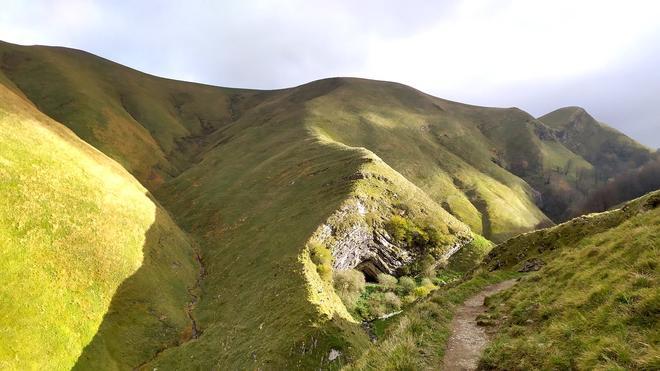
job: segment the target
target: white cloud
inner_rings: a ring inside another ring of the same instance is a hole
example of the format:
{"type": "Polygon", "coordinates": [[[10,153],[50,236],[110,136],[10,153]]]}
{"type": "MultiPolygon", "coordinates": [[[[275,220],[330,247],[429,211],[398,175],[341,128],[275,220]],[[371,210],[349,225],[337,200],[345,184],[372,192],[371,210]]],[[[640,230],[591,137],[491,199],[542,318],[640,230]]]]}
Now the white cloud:
{"type": "MultiPolygon", "coordinates": [[[[154,74],[227,86],[262,88],[276,88],[296,85],[327,76],[358,76],[403,82],[439,96],[470,103],[494,105],[521,105],[523,109],[542,110],[591,93],[585,100],[588,109],[615,125],[621,116],[612,110],[606,91],[629,92],[619,112],[637,112],[640,102],[648,102],[650,92],[660,92],[660,78],[644,78],[658,69],[649,60],[660,62],[660,48],[649,54],[649,43],[660,41],[660,2],[647,0],[612,1],[608,0],[474,0],[441,2],[418,0],[309,1],[299,0],[206,1],[52,0],[0,0],[0,39],[23,44],[50,44],[80,48],[154,74]],[[628,80],[616,77],[622,74],[638,76],[628,80]],[[568,94],[560,89],[584,89],[568,94]],[[617,81],[615,88],[606,84],[608,80],[617,81]],[[645,72],[632,69],[649,68],[645,72]]],[[[637,121],[648,130],[654,111],[660,116],[660,109],[649,110],[637,121]]],[[[660,133],[654,138],[638,138],[660,146],[660,133]]]]}
{"type": "Polygon", "coordinates": [[[533,80],[539,82],[569,79],[602,71],[624,57],[629,48],[634,46],[650,32],[659,32],[660,2],[642,2],[648,6],[636,7],[629,3],[601,1],[563,1],[548,2],[528,1],[470,1],[463,4],[450,18],[441,20],[433,26],[407,37],[376,40],[370,48],[368,62],[363,71],[375,76],[420,83],[430,90],[434,86],[453,91],[463,92],[478,86],[482,87],[497,86],[533,80]]]}
{"type": "Polygon", "coordinates": [[[102,24],[105,20],[104,13],[100,4],[92,0],[39,0],[35,1],[3,0],[0,5],[0,37],[5,41],[23,44],[55,44],[59,43],[72,44],[81,36],[93,29],[95,25],[102,24]]]}

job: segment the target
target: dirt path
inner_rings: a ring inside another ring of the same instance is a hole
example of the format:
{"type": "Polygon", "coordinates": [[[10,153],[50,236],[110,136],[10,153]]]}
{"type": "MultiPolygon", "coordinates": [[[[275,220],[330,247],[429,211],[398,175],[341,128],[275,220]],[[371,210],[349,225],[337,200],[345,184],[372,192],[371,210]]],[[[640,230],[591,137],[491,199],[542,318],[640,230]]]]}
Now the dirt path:
{"type": "Polygon", "coordinates": [[[477,316],[485,312],[486,308],[483,304],[485,298],[492,295],[509,288],[515,285],[516,281],[512,279],[488,286],[482,291],[466,300],[457,310],[451,324],[451,335],[447,343],[442,369],[447,371],[460,370],[475,370],[480,356],[488,341],[488,338],[484,328],[477,325],[476,320],[477,316]]]}

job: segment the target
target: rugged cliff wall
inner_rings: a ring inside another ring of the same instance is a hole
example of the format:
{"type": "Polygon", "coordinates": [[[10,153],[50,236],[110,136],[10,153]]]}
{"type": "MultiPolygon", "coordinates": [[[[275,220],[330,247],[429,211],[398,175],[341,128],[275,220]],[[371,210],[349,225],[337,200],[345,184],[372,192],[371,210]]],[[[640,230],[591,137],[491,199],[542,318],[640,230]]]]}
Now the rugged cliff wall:
{"type": "Polygon", "coordinates": [[[356,269],[362,271],[368,279],[375,279],[380,272],[397,276],[402,274],[403,269],[428,253],[439,259],[448,258],[473,239],[469,227],[457,220],[428,197],[420,190],[390,168],[375,155],[369,154],[371,161],[355,176],[358,180],[354,192],[315,232],[312,239],[328,248],[332,252],[334,270],[356,269]],[[393,217],[408,221],[413,225],[423,225],[427,231],[431,231],[438,236],[427,249],[420,249],[404,241],[400,241],[392,235],[390,225],[393,217]]]}

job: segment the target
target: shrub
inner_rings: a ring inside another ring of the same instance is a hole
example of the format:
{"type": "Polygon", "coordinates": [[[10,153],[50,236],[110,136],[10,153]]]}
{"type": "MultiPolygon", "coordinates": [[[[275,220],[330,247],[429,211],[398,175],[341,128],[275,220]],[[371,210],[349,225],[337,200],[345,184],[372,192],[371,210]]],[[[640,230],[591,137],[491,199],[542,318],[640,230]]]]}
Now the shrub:
{"type": "Polygon", "coordinates": [[[433,247],[440,245],[446,242],[445,240],[440,234],[434,226],[430,225],[426,225],[426,226],[422,228],[422,229],[427,237],[426,242],[429,245],[433,247]]]}
{"type": "Polygon", "coordinates": [[[385,225],[387,231],[395,241],[400,242],[407,242],[408,236],[410,234],[410,230],[414,228],[412,224],[409,220],[398,215],[395,215],[390,218],[389,222],[385,225]]]}
{"type": "Polygon", "coordinates": [[[433,225],[427,224],[421,228],[417,223],[398,215],[393,215],[385,225],[385,228],[392,238],[394,242],[408,249],[414,250],[419,256],[423,256],[424,261],[418,261],[407,269],[416,273],[420,272],[424,273],[430,277],[434,274],[435,262],[431,254],[439,254],[438,248],[447,242],[433,225]]]}
{"type": "Polygon", "coordinates": [[[318,274],[323,280],[330,281],[332,278],[332,256],[330,250],[323,245],[317,242],[313,242],[309,244],[310,258],[316,266],[318,274]]]}
{"type": "Polygon", "coordinates": [[[421,259],[420,264],[422,276],[425,277],[431,278],[435,277],[436,273],[435,269],[436,267],[436,260],[429,254],[427,254],[421,259]]]}
{"type": "Polygon", "coordinates": [[[330,281],[332,278],[333,274],[332,267],[328,265],[317,265],[316,268],[317,272],[322,279],[326,281],[330,281]]]}
{"type": "Polygon", "coordinates": [[[407,295],[403,297],[403,302],[407,304],[410,304],[414,302],[417,298],[415,295],[407,295]]]}
{"type": "Polygon", "coordinates": [[[383,299],[387,307],[392,310],[398,310],[400,309],[402,304],[401,300],[395,293],[391,292],[388,292],[384,294],[383,299]]]}
{"type": "Polygon", "coordinates": [[[311,260],[317,265],[332,265],[332,256],[330,250],[322,244],[316,242],[312,242],[309,246],[311,260]]]}
{"type": "Polygon", "coordinates": [[[447,268],[449,263],[448,259],[445,257],[439,258],[441,259],[436,260],[436,271],[437,269],[441,269],[443,270],[447,268]]]}
{"type": "Polygon", "coordinates": [[[386,293],[375,293],[368,297],[366,304],[361,313],[364,317],[376,318],[381,317],[387,314],[400,309],[402,304],[400,298],[392,292],[388,292],[386,293]]]}
{"type": "Polygon", "coordinates": [[[334,272],[334,285],[336,292],[340,297],[346,306],[350,308],[354,307],[358,299],[364,290],[366,285],[365,278],[362,272],[350,269],[351,270],[343,270],[334,272]]]}
{"type": "Polygon", "coordinates": [[[382,295],[377,294],[369,297],[367,301],[367,309],[370,316],[375,317],[380,317],[387,314],[387,310],[386,305],[383,299],[382,295]]]}
{"type": "Polygon", "coordinates": [[[380,284],[385,288],[390,290],[395,288],[398,282],[397,278],[385,273],[381,273],[377,275],[377,280],[379,284],[380,284]]]}
{"type": "Polygon", "coordinates": [[[427,286],[419,286],[414,289],[413,292],[416,297],[422,298],[428,296],[431,291],[431,287],[427,286]]]}
{"type": "Polygon", "coordinates": [[[408,276],[404,276],[400,278],[399,279],[399,284],[402,290],[405,294],[407,294],[414,290],[417,285],[414,279],[408,276]]]}
{"type": "Polygon", "coordinates": [[[432,279],[427,278],[423,278],[421,281],[421,286],[432,288],[434,288],[435,287],[431,280],[432,279]]]}

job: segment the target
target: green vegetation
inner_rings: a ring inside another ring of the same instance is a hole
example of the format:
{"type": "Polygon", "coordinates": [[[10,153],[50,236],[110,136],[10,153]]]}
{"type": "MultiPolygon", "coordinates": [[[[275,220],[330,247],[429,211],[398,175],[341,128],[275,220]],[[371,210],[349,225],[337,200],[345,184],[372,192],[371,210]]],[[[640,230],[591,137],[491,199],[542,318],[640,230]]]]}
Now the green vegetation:
{"type": "Polygon", "coordinates": [[[358,300],[364,291],[366,286],[365,278],[361,271],[353,270],[345,270],[343,271],[335,271],[333,276],[334,280],[334,286],[335,290],[344,303],[349,308],[354,308],[358,300]]]}
{"type": "Polygon", "coordinates": [[[362,356],[347,369],[364,370],[403,370],[436,369],[441,362],[444,352],[445,343],[449,336],[449,325],[453,316],[453,308],[486,286],[513,277],[515,273],[503,272],[492,274],[482,274],[449,288],[434,291],[429,297],[417,303],[409,308],[402,314],[389,320],[382,336],[376,344],[368,349],[362,356]]]}
{"type": "MultiPolygon", "coordinates": [[[[24,116],[38,115],[37,121],[49,121],[34,106],[70,127],[75,133],[121,163],[145,184],[176,218],[177,223],[193,236],[205,269],[201,277],[188,237],[159,237],[161,228],[155,228],[143,247],[146,231],[168,213],[159,213],[140,184],[131,179],[145,201],[135,200],[129,186],[99,181],[75,194],[107,195],[108,208],[102,204],[88,214],[109,226],[83,229],[97,237],[111,239],[112,249],[102,243],[86,244],[97,239],[80,237],[79,245],[100,250],[119,263],[106,265],[108,272],[100,275],[61,274],[63,290],[52,290],[43,285],[49,280],[12,275],[5,280],[25,289],[5,285],[7,289],[57,296],[57,303],[84,303],[86,292],[103,282],[103,290],[92,291],[97,304],[88,314],[43,306],[47,313],[12,310],[2,326],[23,348],[5,342],[0,361],[12,363],[17,351],[61,363],[68,369],[77,361],[82,370],[93,364],[128,370],[145,363],[144,368],[211,368],[215,366],[286,368],[290,365],[318,366],[332,349],[340,349],[343,363],[369,341],[333,292],[331,284],[321,280],[315,267],[308,270],[306,244],[314,230],[342,203],[354,186],[351,177],[366,161],[363,152],[316,139],[301,124],[303,106],[279,111],[281,116],[276,118],[261,111],[286,102],[291,91],[255,97],[249,92],[183,83],[148,76],[84,53],[53,48],[28,48],[2,44],[2,72],[12,84],[8,89],[21,92],[35,104],[26,103],[24,116]],[[58,326],[80,329],[81,335],[62,336],[54,331],[58,326]],[[113,210],[140,206],[149,211],[127,216],[113,210]],[[197,330],[195,339],[187,311],[195,319],[197,330]],[[65,320],[71,317],[89,322],[70,325],[65,320]],[[115,222],[123,226],[118,233],[108,228],[115,222]],[[49,324],[40,332],[30,331],[40,323],[49,324]],[[75,346],[58,346],[54,342],[73,341],[75,346]],[[34,339],[46,335],[54,337],[52,342],[34,339]],[[262,108],[247,113],[259,101],[262,108]],[[16,320],[19,313],[30,326],[16,320]],[[134,255],[122,259],[121,251],[134,255]],[[218,344],[225,344],[224,350],[218,353],[218,344]],[[38,287],[24,285],[33,281],[38,287]]],[[[67,254],[47,255],[43,261],[59,262],[59,257],[93,271],[100,269],[94,254],[70,248],[67,254]]],[[[45,221],[58,221],[70,229],[85,215],[71,208],[71,218],[45,213],[45,221]]],[[[27,194],[49,195],[49,191],[23,182],[27,194]]],[[[26,243],[10,240],[8,253],[18,253],[26,243]]],[[[40,260],[25,254],[25,264],[39,264],[40,260]]],[[[43,247],[51,246],[52,237],[45,233],[43,247]]],[[[37,220],[37,213],[26,212],[23,217],[37,220]]],[[[102,154],[83,144],[95,158],[102,154]]],[[[32,296],[21,294],[36,305],[41,303],[32,296]]],[[[24,265],[6,258],[17,270],[24,265]]],[[[57,168],[60,160],[46,152],[57,168]]],[[[61,159],[76,167],[78,159],[61,159]]],[[[8,222],[9,233],[14,233],[15,222],[8,222]]],[[[58,191],[68,195],[69,189],[60,185],[58,191]]],[[[41,198],[42,204],[52,204],[49,198],[41,198]]],[[[0,154],[4,159],[7,146],[2,146],[0,154]]],[[[181,232],[173,225],[164,229],[181,232]]],[[[25,144],[22,149],[29,152],[32,146],[25,144]]]]}
{"type": "Polygon", "coordinates": [[[433,226],[429,225],[422,227],[407,219],[394,214],[385,226],[386,230],[390,233],[396,243],[406,248],[416,250],[418,254],[423,255],[437,253],[437,249],[444,244],[439,233],[433,226]]]}
{"type": "Polygon", "coordinates": [[[600,189],[607,186],[610,179],[643,166],[653,159],[650,150],[620,132],[596,120],[580,107],[565,107],[542,116],[538,120],[552,129],[557,139],[556,143],[565,149],[553,152],[563,154],[559,156],[547,156],[545,178],[530,180],[531,184],[544,193],[544,202],[548,205],[544,210],[558,222],[581,214],[584,202],[589,202],[589,198],[600,189]]]}
{"type": "MultiPolygon", "coordinates": [[[[447,285],[433,292],[430,297],[407,308],[403,314],[387,320],[373,323],[379,338],[378,343],[351,365],[348,369],[423,369],[436,367],[441,364],[454,307],[487,285],[521,275],[519,283],[511,289],[487,299],[488,312],[479,322],[499,327],[501,333],[486,351],[479,367],[486,369],[517,370],[540,369],[657,369],[658,351],[657,320],[660,309],[657,285],[660,214],[660,190],[632,202],[618,210],[576,219],[556,227],[522,235],[498,246],[490,253],[483,266],[457,284],[447,285]],[[542,259],[545,263],[539,271],[525,274],[518,273],[525,261],[542,259]]],[[[436,280],[450,280],[458,274],[451,270],[440,272],[436,280]]],[[[477,239],[473,245],[482,247],[480,255],[491,249],[489,242],[477,239]]],[[[470,259],[454,261],[455,267],[471,267],[470,259]]],[[[399,281],[412,288],[415,280],[402,277],[399,281]]]]}
{"type": "Polygon", "coordinates": [[[377,318],[400,309],[401,307],[401,301],[395,293],[391,292],[381,293],[377,292],[369,295],[365,302],[365,306],[362,310],[362,315],[368,318],[377,318]]]}
{"type": "Polygon", "coordinates": [[[332,256],[330,250],[326,247],[321,244],[317,243],[311,243],[309,248],[310,252],[310,257],[312,261],[316,266],[317,272],[321,278],[327,281],[331,280],[333,275],[332,266],[332,256]]]}
{"type": "Polygon", "coordinates": [[[422,298],[428,296],[429,292],[430,294],[431,288],[428,286],[418,286],[413,290],[414,296],[422,298]]]}
{"type": "Polygon", "coordinates": [[[491,242],[479,235],[474,235],[472,241],[463,247],[449,258],[447,266],[447,269],[452,271],[464,273],[468,272],[479,265],[484,257],[490,252],[493,246],[491,242]]]}
{"type": "MultiPolygon", "coordinates": [[[[565,213],[572,199],[561,197],[563,190],[580,190],[588,174],[603,174],[605,164],[555,138],[562,128],[539,121],[519,110],[477,107],[441,100],[399,84],[337,77],[275,92],[231,89],[174,81],[150,76],[80,51],[48,47],[25,47],[0,42],[0,202],[0,241],[2,254],[1,325],[0,368],[53,368],[160,369],[243,369],[338,368],[355,360],[358,366],[429,365],[439,356],[451,304],[496,277],[486,275],[447,289],[491,247],[480,235],[497,242],[552,222],[536,204],[550,194],[566,202],[550,215],[565,213]],[[379,285],[367,284],[354,272],[332,272],[330,251],[313,239],[328,223],[341,233],[359,225],[370,231],[382,227],[417,259],[402,278],[382,277],[379,285]],[[387,336],[375,350],[357,321],[408,306],[408,314],[373,325],[387,336]],[[440,259],[451,245],[474,234],[475,240],[446,263],[440,259]],[[359,199],[363,210],[342,214],[342,206],[359,199]],[[327,361],[332,350],[342,353],[339,359],[327,361]]],[[[621,138],[603,142],[618,149],[609,153],[625,163],[643,163],[643,149],[630,159],[622,155],[637,144],[621,138]]],[[[511,269],[519,251],[488,260],[499,268],[511,269]]],[[[539,254],[551,251],[538,244],[531,245],[539,254]]],[[[619,225],[609,218],[602,230],[619,225]]],[[[578,241],[563,233],[561,243],[578,241]]]]}
{"type": "Polygon", "coordinates": [[[417,286],[415,281],[412,277],[404,276],[399,279],[399,284],[403,292],[403,294],[408,294],[413,291],[416,287],[417,286]]]}
{"type": "MultiPolygon", "coordinates": [[[[243,94],[250,95],[249,91],[234,89],[224,89],[210,86],[157,78],[78,50],[38,46],[26,47],[0,42],[0,71],[9,89],[13,89],[36,105],[40,111],[73,130],[79,137],[118,162],[151,190],[185,169],[203,147],[204,141],[203,135],[224,126],[240,109],[240,103],[232,103],[232,96],[243,94]]],[[[244,97],[241,104],[251,99],[244,97]]]]}
{"type": "Polygon", "coordinates": [[[110,367],[125,368],[143,361],[165,344],[176,344],[191,323],[183,310],[191,299],[187,289],[193,287],[197,272],[192,245],[188,238],[134,178],[117,164],[83,142],[67,129],[38,112],[22,98],[0,85],[0,248],[0,309],[0,369],[70,369],[80,358],[84,347],[95,355],[95,360],[110,367]],[[136,310],[131,302],[138,299],[149,303],[149,312],[136,310]],[[128,338],[133,345],[133,350],[121,346],[128,338]],[[107,328],[106,323],[115,323],[113,331],[107,328]]]}
{"type": "Polygon", "coordinates": [[[423,278],[418,281],[411,277],[403,276],[398,280],[394,277],[384,274],[379,274],[379,284],[370,283],[365,284],[364,276],[361,272],[354,270],[335,271],[334,278],[334,284],[335,290],[349,311],[358,319],[372,321],[388,314],[398,311],[405,305],[411,304],[418,300],[427,296],[438,287],[428,278],[423,278]]]}
{"type": "Polygon", "coordinates": [[[386,292],[383,296],[383,298],[385,305],[393,310],[398,310],[402,307],[402,303],[400,299],[395,293],[391,292],[386,292]]]}
{"type": "MultiPolygon", "coordinates": [[[[409,305],[427,296],[440,285],[451,283],[461,278],[464,273],[477,266],[493,245],[483,237],[477,236],[474,240],[459,251],[463,258],[459,261],[454,262],[456,270],[447,270],[448,262],[438,262],[429,254],[424,255],[408,269],[418,273],[417,279],[410,276],[403,276],[398,278],[382,273],[377,276],[377,284],[364,285],[364,276],[360,271],[350,270],[335,272],[334,279],[335,290],[355,318],[366,320],[371,320],[399,310],[403,304],[409,305]]],[[[425,241],[425,237],[420,237],[424,232],[406,219],[401,217],[394,216],[389,221],[387,228],[396,241],[407,247],[405,236],[411,236],[410,241],[425,241]]]]}
{"type": "MultiPolygon", "coordinates": [[[[509,151],[509,147],[519,142],[535,147],[533,128],[525,126],[530,116],[521,111],[468,106],[435,98],[399,84],[357,79],[326,79],[306,85],[305,90],[326,92],[308,103],[308,122],[322,137],[354,147],[362,147],[371,151],[395,170],[423,190],[429,197],[466,223],[477,233],[498,241],[519,233],[533,229],[537,224],[550,222],[534,203],[534,193],[527,183],[493,161],[493,150],[509,151]],[[508,134],[518,127],[523,127],[527,136],[516,141],[504,140],[508,134]],[[486,125],[503,128],[501,133],[496,136],[484,129],[486,125]]],[[[515,152],[511,157],[526,158],[527,152],[515,152]]]]}
{"type": "Polygon", "coordinates": [[[381,285],[386,289],[391,290],[395,288],[398,283],[398,279],[395,277],[384,273],[380,273],[377,277],[377,282],[381,285]]]}
{"type": "Polygon", "coordinates": [[[655,192],[632,202],[618,210],[576,219],[551,229],[524,235],[496,248],[489,257],[488,266],[515,269],[530,258],[541,259],[546,263],[540,270],[527,275],[512,289],[488,300],[491,318],[502,323],[500,334],[485,352],[480,366],[489,369],[514,370],[543,369],[658,369],[660,356],[660,338],[657,330],[660,311],[660,296],[657,288],[660,229],[660,192],[655,192]],[[536,245],[544,248],[531,250],[536,245]]]}

